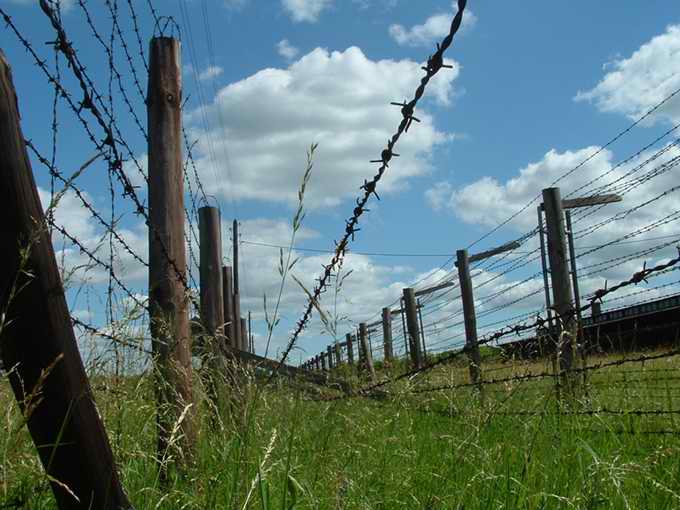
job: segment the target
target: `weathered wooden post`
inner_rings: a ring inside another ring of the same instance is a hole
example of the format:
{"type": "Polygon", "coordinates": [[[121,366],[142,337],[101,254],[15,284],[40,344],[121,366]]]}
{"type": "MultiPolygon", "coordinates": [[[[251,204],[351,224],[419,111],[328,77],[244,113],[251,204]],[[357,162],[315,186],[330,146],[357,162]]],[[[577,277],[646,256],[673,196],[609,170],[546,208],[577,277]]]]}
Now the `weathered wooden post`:
{"type": "MultiPolygon", "coordinates": [[[[201,319],[205,334],[209,337],[206,341],[218,343],[224,341],[224,303],[223,280],[220,269],[222,257],[221,240],[221,223],[219,210],[215,207],[206,206],[198,209],[199,219],[200,265],[199,271],[200,275],[201,319]]],[[[206,345],[207,350],[215,354],[222,351],[219,347],[211,349],[206,345]]]]}
{"type": "Polygon", "coordinates": [[[353,366],[354,362],[353,338],[352,334],[348,333],[346,334],[347,352],[348,364],[353,366]]]}
{"type": "Polygon", "coordinates": [[[3,220],[0,224],[0,236],[2,240],[0,282],[4,320],[0,328],[0,352],[14,394],[27,422],[28,429],[47,474],[58,508],[118,510],[131,508],[120,481],[104,426],[97,410],[73,331],[62,284],[20,125],[20,116],[9,64],[0,49],[0,197],[0,210],[3,220]]]}
{"type": "Polygon", "coordinates": [[[404,355],[408,358],[411,354],[409,340],[408,329],[406,323],[406,314],[404,300],[403,295],[400,300],[400,312],[402,325],[402,329],[404,340],[404,355]]]}
{"type": "Polygon", "coordinates": [[[391,312],[390,308],[382,308],[382,322],[384,345],[384,355],[387,362],[391,361],[393,357],[392,323],[391,312]]]}
{"type": "Polygon", "coordinates": [[[254,336],[252,332],[252,315],[250,309],[248,312],[248,350],[251,354],[255,352],[254,347],[254,336]]]}
{"type": "Polygon", "coordinates": [[[457,266],[463,306],[464,321],[466,336],[466,349],[469,362],[469,367],[470,379],[472,383],[477,385],[481,392],[481,358],[478,344],[476,320],[472,283],[470,275],[468,254],[466,250],[457,250],[457,266]]]}
{"type": "Polygon", "coordinates": [[[321,352],[320,355],[321,365],[321,369],[322,371],[326,371],[327,369],[326,356],[325,352],[321,352]]]}
{"type": "Polygon", "coordinates": [[[207,206],[198,210],[199,219],[200,283],[200,306],[202,333],[199,340],[203,356],[207,356],[207,364],[210,368],[205,375],[205,383],[208,395],[216,411],[223,409],[225,380],[224,349],[224,305],[223,280],[221,273],[222,250],[221,237],[221,221],[219,209],[207,206]]]}
{"type": "Polygon", "coordinates": [[[376,376],[372,357],[372,353],[368,343],[368,336],[367,327],[366,323],[360,323],[359,328],[359,334],[361,350],[363,352],[362,361],[364,365],[369,372],[371,380],[375,380],[376,376]]]}
{"type": "Polygon", "coordinates": [[[233,221],[232,234],[233,258],[233,302],[234,310],[233,314],[234,320],[234,347],[240,351],[245,350],[242,341],[241,317],[240,298],[239,273],[238,222],[235,218],[233,221]]]}
{"type": "Polygon", "coordinates": [[[340,343],[336,341],[334,345],[335,355],[335,366],[338,367],[341,365],[342,361],[341,350],[340,343]]]}
{"type": "Polygon", "coordinates": [[[414,288],[406,288],[403,290],[404,304],[406,315],[406,320],[408,331],[409,343],[409,347],[411,355],[411,359],[413,366],[417,369],[422,368],[422,356],[420,346],[420,336],[417,315],[417,307],[414,288]]]}
{"type": "Polygon", "coordinates": [[[181,458],[192,453],[195,436],[193,411],[184,412],[187,407],[193,405],[192,388],[191,344],[186,287],[186,259],[184,241],[184,197],[182,156],[181,113],[182,96],[180,43],[175,39],[166,37],[155,37],[150,44],[148,94],[147,99],[148,128],[149,271],[150,325],[155,362],[158,412],[159,459],[181,458]],[[181,416],[185,416],[179,425],[179,440],[172,452],[168,452],[170,436],[175,425],[181,416]]]}
{"type": "Polygon", "coordinates": [[[553,295],[557,317],[558,345],[558,357],[561,371],[569,371],[573,365],[576,327],[572,290],[570,283],[563,209],[559,188],[546,188],[542,192],[547,230],[547,239],[553,295]]]}
{"type": "Polygon", "coordinates": [[[223,288],[224,303],[223,307],[224,311],[225,331],[228,345],[233,348],[237,348],[235,333],[234,302],[233,304],[233,277],[232,268],[228,266],[223,266],[222,270],[223,288]]]}
{"type": "Polygon", "coordinates": [[[321,366],[320,355],[316,355],[314,359],[314,362],[316,370],[319,371],[321,370],[321,366]]]}

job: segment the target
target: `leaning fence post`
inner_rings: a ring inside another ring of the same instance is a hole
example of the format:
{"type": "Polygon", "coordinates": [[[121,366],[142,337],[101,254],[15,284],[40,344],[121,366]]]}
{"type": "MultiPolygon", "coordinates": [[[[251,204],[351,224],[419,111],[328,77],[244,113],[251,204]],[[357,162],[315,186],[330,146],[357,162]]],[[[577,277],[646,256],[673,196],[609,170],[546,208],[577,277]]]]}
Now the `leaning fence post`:
{"type": "Polygon", "coordinates": [[[0,329],[0,353],[13,391],[21,409],[26,413],[27,426],[44,468],[51,479],[51,486],[59,509],[77,509],[96,508],[111,510],[131,508],[120,481],[104,426],[98,413],[72,328],[64,291],[37,190],[19,121],[18,103],[9,65],[0,49],[0,183],[1,237],[3,244],[0,278],[3,300],[0,306],[5,315],[4,325],[0,329]],[[80,503],[76,503],[72,495],[79,497],[80,503]]]}
{"type": "Polygon", "coordinates": [[[418,324],[416,299],[414,289],[410,288],[406,288],[403,290],[404,306],[406,314],[406,321],[408,330],[409,344],[411,355],[412,364],[417,369],[421,368],[422,364],[422,358],[420,346],[420,336],[418,324]]]}
{"type": "Polygon", "coordinates": [[[354,362],[353,338],[352,334],[348,333],[346,334],[347,352],[348,364],[353,366],[354,362]]]}
{"type": "Polygon", "coordinates": [[[554,304],[557,316],[558,348],[559,363],[561,371],[568,371],[573,367],[576,322],[574,314],[573,299],[569,272],[563,209],[559,188],[546,188],[542,192],[547,230],[547,239],[554,304]]]}
{"type": "Polygon", "coordinates": [[[376,376],[372,357],[372,353],[370,347],[368,343],[368,336],[367,327],[366,323],[360,323],[359,328],[359,336],[360,340],[359,343],[363,352],[362,360],[364,365],[367,369],[369,373],[371,380],[375,380],[376,376]]]}
{"type": "Polygon", "coordinates": [[[466,349],[469,361],[469,367],[470,379],[472,383],[477,385],[481,392],[481,359],[477,335],[476,317],[472,284],[470,275],[468,254],[466,250],[457,250],[457,266],[463,306],[465,333],[466,331],[466,349]]]}
{"type": "Polygon", "coordinates": [[[382,326],[383,330],[384,350],[384,355],[387,362],[391,361],[393,357],[392,332],[392,323],[391,312],[390,308],[387,307],[382,309],[382,326]]]}
{"type": "Polygon", "coordinates": [[[179,41],[166,37],[154,37],[150,42],[149,75],[147,102],[148,124],[148,192],[149,214],[149,285],[150,325],[157,377],[158,431],[158,445],[160,458],[165,458],[173,428],[180,416],[184,415],[176,444],[176,454],[170,457],[181,458],[192,452],[195,435],[194,426],[194,411],[184,412],[186,407],[193,404],[192,389],[191,343],[186,286],[186,258],[184,240],[184,200],[181,123],[182,90],[181,85],[181,53],[179,41]]]}

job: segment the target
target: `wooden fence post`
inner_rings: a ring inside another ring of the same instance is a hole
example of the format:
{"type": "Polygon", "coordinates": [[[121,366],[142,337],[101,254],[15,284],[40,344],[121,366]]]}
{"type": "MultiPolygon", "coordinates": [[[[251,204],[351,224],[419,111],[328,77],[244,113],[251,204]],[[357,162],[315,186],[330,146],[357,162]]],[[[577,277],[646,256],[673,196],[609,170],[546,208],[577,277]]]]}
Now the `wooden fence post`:
{"type": "Polygon", "coordinates": [[[0,271],[1,309],[5,315],[4,324],[0,328],[0,352],[12,389],[22,411],[26,412],[27,426],[44,468],[53,481],[51,487],[59,509],[89,509],[117,510],[131,508],[120,481],[104,426],[97,410],[73,331],[62,283],[37,190],[19,121],[18,103],[8,62],[0,49],[0,210],[3,219],[0,225],[2,271],[0,271]],[[80,504],[74,500],[73,495],[79,498],[80,504]]]}
{"type": "Polygon", "coordinates": [[[563,209],[559,188],[546,188],[542,192],[547,230],[547,239],[553,295],[557,317],[558,347],[558,355],[561,371],[567,371],[573,367],[576,325],[569,271],[563,209]]]}
{"type": "Polygon", "coordinates": [[[233,300],[234,310],[233,314],[234,320],[235,336],[234,347],[241,351],[245,350],[242,341],[243,337],[241,327],[240,289],[239,276],[239,271],[238,226],[238,222],[235,218],[233,221],[232,234],[233,258],[233,300]]]}
{"type": "Polygon", "coordinates": [[[354,363],[353,337],[352,334],[348,333],[346,334],[347,352],[347,356],[349,365],[353,365],[354,363]]]}
{"type": "Polygon", "coordinates": [[[223,288],[224,303],[223,307],[224,311],[225,331],[225,335],[227,338],[227,344],[231,347],[235,349],[237,348],[235,333],[234,305],[233,300],[233,277],[232,268],[228,266],[223,266],[222,270],[223,288]]]}
{"type": "Polygon", "coordinates": [[[406,315],[406,321],[408,330],[409,344],[411,355],[412,364],[417,369],[422,368],[422,358],[420,346],[420,337],[418,323],[416,299],[414,289],[410,288],[403,289],[404,304],[406,315]]]}
{"type": "MultiPolygon", "coordinates": [[[[181,52],[179,42],[174,38],[158,37],[152,39],[150,45],[148,92],[147,99],[148,127],[148,175],[149,231],[149,284],[150,324],[153,351],[155,356],[159,458],[165,458],[173,428],[186,407],[193,404],[192,387],[191,343],[186,288],[186,259],[184,241],[184,197],[182,156],[181,113],[182,94],[181,81],[181,52]]],[[[191,409],[185,414],[180,426],[180,438],[171,458],[181,458],[192,453],[195,440],[194,413],[191,409]]]]}
{"type": "Polygon", "coordinates": [[[314,359],[314,361],[315,367],[317,371],[320,371],[321,369],[320,355],[316,355],[314,359]]]}
{"type": "Polygon", "coordinates": [[[425,332],[423,324],[422,315],[422,307],[419,297],[416,301],[417,305],[417,312],[418,316],[419,328],[421,339],[422,358],[425,362],[427,359],[427,353],[425,332]]]}
{"type": "MultiPolygon", "coordinates": [[[[220,270],[222,257],[221,244],[221,223],[219,210],[215,207],[206,207],[198,209],[199,218],[200,266],[199,270],[200,276],[200,291],[201,321],[205,332],[211,342],[223,342],[224,336],[224,302],[223,281],[220,270]]],[[[215,354],[222,351],[218,348],[207,349],[215,354]]]]}
{"type": "Polygon", "coordinates": [[[324,352],[321,352],[320,355],[321,365],[321,369],[322,371],[326,371],[327,370],[326,355],[324,352]]]}
{"type": "Polygon", "coordinates": [[[405,305],[403,295],[400,299],[400,313],[402,325],[402,330],[404,338],[404,350],[405,348],[404,354],[406,358],[412,355],[410,350],[408,330],[406,322],[406,316],[405,305]]]}
{"type": "Polygon", "coordinates": [[[477,385],[479,390],[482,391],[481,380],[481,358],[478,344],[476,318],[473,291],[469,267],[469,260],[467,250],[457,250],[457,266],[463,306],[465,333],[466,331],[466,348],[469,361],[469,367],[470,379],[472,383],[477,385]]]}
{"type": "Polygon", "coordinates": [[[384,345],[384,355],[387,362],[391,361],[393,357],[392,323],[391,312],[390,308],[382,308],[382,322],[384,345]]]}
{"type": "Polygon", "coordinates": [[[250,352],[249,349],[248,334],[247,322],[245,318],[241,316],[240,320],[241,330],[241,350],[245,352],[250,352]]]}
{"type": "Polygon", "coordinates": [[[375,380],[376,376],[372,357],[372,353],[368,341],[368,336],[367,327],[366,323],[360,323],[359,328],[359,336],[360,340],[359,343],[363,352],[362,361],[364,365],[369,372],[371,380],[375,380]]]}

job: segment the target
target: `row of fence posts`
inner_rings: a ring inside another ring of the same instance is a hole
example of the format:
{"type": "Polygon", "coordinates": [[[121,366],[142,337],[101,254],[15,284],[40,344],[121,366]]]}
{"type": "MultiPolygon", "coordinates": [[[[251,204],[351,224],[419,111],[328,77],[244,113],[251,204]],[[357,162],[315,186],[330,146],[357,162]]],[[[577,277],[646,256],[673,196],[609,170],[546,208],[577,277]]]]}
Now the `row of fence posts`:
{"type": "MultiPolygon", "coordinates": [[[[0,50],[0,212],[2,216],[3,268],[0,277],[3,311],[8,320],[0,325],[0,355],[20,409],[30,411],[25,420],[50,483],[59,509],[94,508],[109,510],[132,508],[122,487],[106,431],[96,406],[75,337],[60,274],[26,148],[10,66],[0,50]]],[[[153,37],[150,43],[147,101],[148,141],[149,311],[156,393],[159,459],[172,458],[180,469],[193,455],[197,429],[192,383],[192,332],[189,317],[182,150],[182,121],[181,54],[179,41],[169,37],[153,37]]],[[[222,266],[221,221],[218,208],[205,206],[199,209],[200,253],[200,335],[217,357],[253,351],[252,335],[245,318],[241,317],[238,272],[238,223],[234,221],[234,267],[222,266]]],[[[166,464],[161,461],[162,478],[166,464]]]]}
{"type": "MultiPolygon", "coordinates": [[[[559,188],[547,188],[542,191],[543,202],[538,208],[540,244],[547,312],[548,336],[552,341],[551,350],[555,352],[560,374],[565,374],[574,366],[577,343],[577,327],[580,316],[578,298],[575,305],[572,284],[578,296],[578,283],[569,208],[619,201],[620,197],[612,195],[565,201],[561,199],[559,188]]],[[[417,292],[411,288],[404,289],[399,309],[382,308],[382,320],[372,324],[360,323],[357,334],[347,333],[345,342],[337,343],[302,364],[304,369],[314,371],[330,371],[343,364],[342,351],[346,352],[346,364],[355,365],[353,345],[358,345],[358,370],[367,371],[370,379],[376,379],[368,336],[369,329],[382,324],[384,359],[388,366],[394,358],[392,327],[392,319],[395,314],[401,316],[405,337],[405,352],[411,366],[416,369],[422,368],[427,362],[427,356],[419,297],[456,285],[449,281],[417,292]]],[[[469,264],[518,248],[520,242],[512,242],[481,253],[470,255],[466,249],[456,251],[456,263],[458,280],[463,308],[465,335],[465,350],[468,358],[470,382],[482,390],[482,376],[481,357],[478,340],[474,294],[469,264]]]]}

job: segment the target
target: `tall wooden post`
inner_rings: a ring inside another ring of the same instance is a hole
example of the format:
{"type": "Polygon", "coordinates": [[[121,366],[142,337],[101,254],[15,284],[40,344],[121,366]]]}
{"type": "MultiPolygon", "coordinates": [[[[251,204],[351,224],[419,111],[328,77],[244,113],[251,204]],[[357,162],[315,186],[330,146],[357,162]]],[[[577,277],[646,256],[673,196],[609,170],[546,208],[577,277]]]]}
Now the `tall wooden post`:
{"type": "Polygon", "coordinates": [[[574,302],[576,309],[576,314],[579,322],[581,321],[580,296],[575,250],[573,233],[572,229],[571,214],[570,210],[565,210],[566,230],[569,254],[570,268],[574,298],[574,302]]]}
{"type": "MultiPolygon", "coordinates": [[[[200,271],[201,320],[206,336],[211,337],[208,341],[215,341],[222,342],[224,338],[224,303],[223,280],[221,276],[222,247],[221,242],[221,222],[219,210],[215,207],[206,207],[199,208],[200,271]]],[[[215,353],[219,352],[219,349],[208,349],[215,353]]]]}
{"type": "Polygon", "coordinates": [[[4,322],[0,327],[0,354],[16,399],[26,416],[27,425],[41,461],[49,477],[58,508],[119,510],[130,506],[117,473],[112,451],[101,419],[98,413],[74,335],[64,291],[20,126],[18,104],[9,65],[0,49],[0,184],[0,238],[4,247],[0,252],[0,308],[4,314],[4,322]]]}
{"type": "Polygon", "coordinates": [[[385,360],[389,362],[393,357],[392,323],[391,312],[390,308],[382,308],[382,322],[384,345],[384,352],[385,360]]]}
{"type": "Polygon", "coordinates": [[[320,357],[318,354],[316,357],[315,355],[314,361],[315,369],[318,371],[322,370],[321,369],[320,357]]]}
{"type": "Polygon", "coordinates": [[[466,349],[469,361],[469,370],[471,382],[477,385],[481,392],[481,358],[478,344],[476,318],[472,285],[469,267],[469,260],[467,250],[457,250],[457,266],[463,306],[464,321],[466,336],[466,349]]]}
{"type": "Polygon", "coordinates": [[[404,306],[406,314],[406,322],[408,330],[409,346],[413,366],[417,369],[422,367],[422,358],[420,346],[420,337],[417,314],[417,307],[414,288],[406,288],[403,290],[404,306]]]}
{"type": "Polygon", "coordinates": [[[327,370],[326,358],[326,355],[324,352],[320,353],[321,367],[322,372],[327,370]]]}
{"type": "Polygon", "coordinates": [[[223,307],[224,311],[225,331],[228,345],[233,348],[237,348],[234,310],[233,291],[233,277],[232,268],[228,266],[223,266],[222,270],[223,288],[224,303],[223,307]]]}
{"type": "Polygon", "coordinates": [[[234,347],[242,351],[245,350],[242,341],[241,318],[240,295],[239,271],[238,222],[235,218],[233,221],[232,234],[233,260],[233,298],[234,312],[233,312],[235,327],[235,338],[234,347]]]}
{"type": "Polygon", "coordinates": [[[363,355],[362,360],[366,368],[369,372],[371,380],[375,380],[376,376],[372,357],[372,353],[368,341],[368,334],[367,327],[366,323],[360,323],[359,328],[359,341],[363,355]]]}
{"type": "Polygon", "coordinates": [[[150,48],[147,104],[148,122],[148,168],[149,236],[149,283],[150,325],[157,380],[156,384],[158,412],[158,449],[160,459],[169,458],[167,450],[173,428],[181,416],[179,439],[172,453],[174,459],[192,453],[195,436],[193,411],[184,412],[186,407],[193,404],[192,387],[191,343],[186,287],[186,259],[184,241],[184,201],[181,124],[181,106],[182,100],[180,44],[175,38],[159,37],[151,39],[150,48]]]}
{"type": "Polygon", "coordinates": [[[347,352],[347,356],[349,365],[353,365],[354,363],[354,355],[353,342],[353,338],[352,334],[348,333],[346,334],[347,352]]]}
{"type": "Polygon", "coordinates": [[[575,323],[572,289],[571,290],[568,262],[563,209],[559,188],[547,188],[542,191],[547,231],[547,239],[553,295],[557,317],[559,337],[558,346],[560,369],[567,372],[573,366],[575,337],[575,323]]]}

